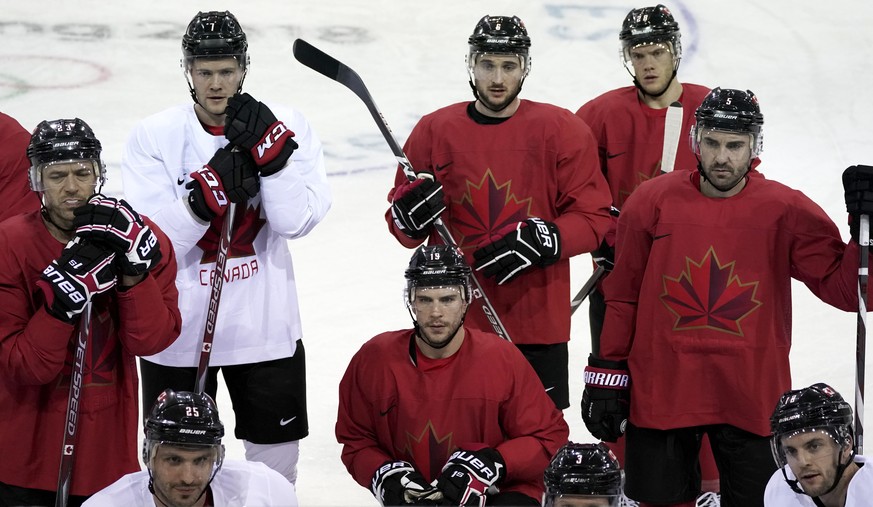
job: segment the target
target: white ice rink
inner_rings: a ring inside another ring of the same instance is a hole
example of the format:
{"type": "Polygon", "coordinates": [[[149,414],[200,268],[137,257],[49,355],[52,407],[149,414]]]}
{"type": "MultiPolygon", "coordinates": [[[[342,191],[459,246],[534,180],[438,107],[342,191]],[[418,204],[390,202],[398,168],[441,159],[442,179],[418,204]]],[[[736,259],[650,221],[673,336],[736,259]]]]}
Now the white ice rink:
{"type": "MultiPolygon", "coordinates": [[[[354,482],[343,468],[334,436],[338,382],[350,358],[362,342],[381,331],[410,326],[400,294],[409,253],[388,234],[382,217],[396,162],[366,109],[350,91],[297,63],[290,54],[293,40],[300,36],[352,67],[362,76],[401,144],[420,116],[446,104],[471,99],[464,66],[467,36],[483,14],[519,14],[531,33],[533,66],[522,97],[558,104],[573,111],[596,94],[631,82],[619,62],[617,33],[625,13],[640,3],[574,0],[548,2],[348,0],[214,2],[66,0],[2,1],[0,24],[0,109],[31,129],[42,119],[79,116],[91,124],[102,143],[111,174],[106,193],[122,196],[119,162],[122,144],[138,119],[190,98],[179,65],[181,33],[197,10],[232,10],[249,35],[251,66],[245,89],[257,98],[283,102],[303,111],[323,140],[335,203],[326,220],[307,238],[291,242],[300,289],[307,355],[311,435],[301,442],[298,488],[302,506],[377,505],[369,492],[354,482]]],[[[685,54],[680,71],[681,81],[755,91],[766,119],[762,173],[809,194],[841,225],[846,221],[840,175],[849,164],[873,164],[873,101],[871,95],[873,48],[867,36],[873,23],[873,3],[866,0],[827,1],[673,0],[667,2],[681,24],[685,54]]],[[[826,380],[850,400],[854,396],[856,316],[825,306],[799,284],[795,284],[793,375],[795,388],[826,380]]],[[[565,412],[573,441],[591,440],[579,415],[583,368],[589,349],[587,311],[574,316],[570,354],[572,407],[565,412]]],[[[586,254],[573,260],[574,292],[592,272],[586,254]]],[[[230,458],[243,458],[242,445],[231,437],[226,442],[230,458]]],[[[227,426],[234,426],[228,398],[218,397],[227,426]]],[[[866,418],[873,426],[873,410],[866,409],[866,418]]]]}

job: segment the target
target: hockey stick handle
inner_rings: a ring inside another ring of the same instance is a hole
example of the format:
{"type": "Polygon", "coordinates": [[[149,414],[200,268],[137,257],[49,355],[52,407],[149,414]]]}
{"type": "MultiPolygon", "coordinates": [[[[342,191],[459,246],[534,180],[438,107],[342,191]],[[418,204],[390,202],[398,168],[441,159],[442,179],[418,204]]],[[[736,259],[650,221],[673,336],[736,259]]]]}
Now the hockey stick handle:
{"type": "Polygon", "coordinates": [[[683,116],[683,111],[682,104],[678,101],[674,101],[667,109],[665,117],[664,137],[662,150],[661,169],[662,173],[672,172],[674,168],[678,148],[678,144],[681,136],[681,131],[683,116]]]}
{"type": "Polygon", "coordinates": [[[858,285],[859,297],[857,323],[856,370],[855,397],[855,448],[857,454],[863,454],[863,444],[864,396],[866,356],[866,339],[867,329],[866,325],[867,307],[869,250],[870,242],[870,216],[865,214],[860,216],[859,235],[860,254],[858,278],[858,285]]]}
{"type": "Polygon", "coordinates": [[[90,336],[92,304],[89,300],[85,305],[80,317],[76,335],[76,345],[70,380],[70,387],[67,406],[58,481],[57,493],[55,499],[55,507],[67,507],[71,485],[75,453],[75,446],[78,434],[78,417],[81,397],[84,384],[84,372],[87,348],[90,336]]]}
{"type": "MultiPolygon", "coordinates": [[[[411,164],[393,134],[388,124],[359,75],[349,67],[305,41],[301,39],[296,39],[293,45],[293,54],[300,63],[345,86],[357,95],[364,103],[373,118],[395,157],[409,180],[414,181],[417,176],[411,164]]],[[[471,276],[474,286],[473,295],[482,300],[482,307],[495,333],[502,338],[511,341],[510,337],[493,306],[482,289],[481,285],[475,276],[471,276]]],[[[450,232],[441,219],[437,218],[434,222],[435,229],[445,244],[453,246],[457,246],[450,232]]]]}
{"type": "Polygon", "coordinates": [[[597,283],[607,272],[603,266],[598,266],[577,294],[571,301],[571,315],[576,311],[581,304],[591,293],[594,289],[597,283]]]}
{"type": "Polygon", "coordinates": [[[224,280],[224,276],[237,204],[230,202],[226,211],[222,225],[217,252],[215,267],[210,285],[211,289],[208,309],[201,346],[195,384],[195,393],[205,393],[206,380],[221,296],[224,280]]]}

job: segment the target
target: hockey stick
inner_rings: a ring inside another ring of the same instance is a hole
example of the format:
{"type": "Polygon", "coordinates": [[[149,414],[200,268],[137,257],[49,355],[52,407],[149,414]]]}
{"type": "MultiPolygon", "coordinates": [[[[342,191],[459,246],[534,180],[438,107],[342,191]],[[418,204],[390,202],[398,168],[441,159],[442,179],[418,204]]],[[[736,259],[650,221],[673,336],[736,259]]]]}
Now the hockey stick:
{"type": "Polygon", "coordinates": [[[233,223],[236,212],[236,203],[230,202],[223,221],[220,235],[215,267],[211,284],[210,297],[203,337],[201,344],[199,360],[195,385],[195,393],[204,393],[215,328],[224,279],[224,274],[232,233],[233,223]]]}
{"type": "Polygon", "coordinates": [[[863,454],[863,429],[864,407],[865,366],[866,344],[866,330],[868,279],[868,258],[870,242],[870,216],[863,213],[860,217],[859,235],[860,257],[858,277],[859,299],[857,323],[856,370],[855,399],[855,442],[857,455],[863,454]]]}
{"type": "MultiPolygon", "coordinates": [[[[293,54],[300,63],[345,86],[353,92],[363,101],[409,180],[414,181],[417,176],[401,147],[395,138],[384,117],[377,107],[363,81],[355,71],[302,39],[296,39],[293,45],[293,54]]],[[[511,342],[509,335],[475,276],[471,276],[474,285],[473,296],[482,300],[482,308],[497,335],[511,342]]],[[[450,232],[441,219],[437,218],[434,222],[434,227],[445,244],[453,246],[457,245],[450,232]]]]}
{"type": "Polygon", "coordinates": [[[78,433],[78,417],[84,377],[85,357],[90,336],[91,318],[91,304],[89,300],[85,305],[81,315],[76,335],[76,347],[74,361],[72,367],[62,449],[59,471],[57,493],[55,499],[55,507],[66,507],[71,486],[75,446],[78,433]]]}
{"type": "MultiPolygon", "coordinates": [[[[682,104],[675,100],[667,109],[665,120],[665,125],[661,164],[661,173],[671,172],[674,168],[678,145],[681,133],[683,114],[682,104]]],[[[606,274],[606,270],[602,266],[598,266],[577,294],[571,301],[571,315],[576,311],[581,304],[590,294],[596,286],[596,283],[606,274]]]]}
{"type": "Polygon", "coordinates": [[[682,104],[675,100],[667,109],[665,120],[665,124],[663,145],[661,163],[661,173],[672,172],[674,168],[683,119],[683,111],[682,104]]]}

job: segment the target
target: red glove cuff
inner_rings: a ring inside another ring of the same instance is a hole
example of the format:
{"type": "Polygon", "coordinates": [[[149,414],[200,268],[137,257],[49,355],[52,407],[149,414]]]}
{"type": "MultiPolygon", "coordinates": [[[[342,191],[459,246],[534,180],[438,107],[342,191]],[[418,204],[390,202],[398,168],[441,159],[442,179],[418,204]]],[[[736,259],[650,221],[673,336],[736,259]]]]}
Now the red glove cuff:
{"type": "Polygon", "coordinates": [[[258,166],[263,166],[274,160],[280,154],[285,143],[291,138],[295,136],[294,132],[287,128],[283,122],[277,121],[270,125],[261,139],[251,150],[252,156],[258,166]]]}

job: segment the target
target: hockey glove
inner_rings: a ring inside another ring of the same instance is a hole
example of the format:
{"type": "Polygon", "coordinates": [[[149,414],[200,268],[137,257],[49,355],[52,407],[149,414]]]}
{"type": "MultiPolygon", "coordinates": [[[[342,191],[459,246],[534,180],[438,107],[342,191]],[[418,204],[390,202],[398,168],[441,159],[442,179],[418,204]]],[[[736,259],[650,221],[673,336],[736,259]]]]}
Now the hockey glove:
{"type": "Polygon", "coordinates": [[[588,430],[594,437],[607,442],[615,442],[624,433],[629,415],[629,397],[630,378],[625,361],[612,361],[599,359],[590,354],[589,365],[585,369],[585,386],[581,406],[583,420],[588,430]]]}
{"type": "Polygon", "coordinates": [[[477,451],[459,450],[453,453],[445,464],[439,477],[434,481],[436,488],[440,490],[451,505],[466,506],[484,506],[487,494],[495,494],[498,490],[497,485],[506,475],[505,463],[499,452],[492,448],[484,448],[477,451]]]}
{"type": "Polygon", "coordinates": [[[250,158],[241,152],[234,151],[229,147],[225,147],[218,150],[205,166],[191,174],[192,180],[185,187],[191,190],[188,200],[192,210],[198,217],[207,222],[225,213],[229,202],[244,202],[249,197],[254,197],[259,192],[259,182],[250,158]]]}
{"type": "Polygon", "coordinates": [[[592,259],[598,266],[602,267],[608,272],[612,270],[614,266],[615,250],[615,238],[617,217],[619,216],[619,209],[614,206],[610,206],[610,215],[612,218],[612,223],[610,228],[607,232],[601,244],[598,248],[591,252],[592,259]]]}
{"type": "Polygon", "coordinates": [[[115,254],[97,245],[85,242],[80,238],[76,237],[67,244],[60,257],[45,268],[37,284],[45,296],[47,311],[55,317],[69,323],[84,310],[85,305],[94,295],[111,289],[116,283],[116,277],[111,268],[115,254]]]}
{"type": "Polygon", "coordinates": [[[473,252],[474,268],[478,271],[482,271],[485,277],[495,277],[498,284],[506,283],[520,274],[524,270],[532,266],[544,267],[559,261],[561,249],[558,228],[554,223],[544,221],[538,218],[531,218],[510,226],[497,233],[503,237],[473,252]]]}
{"type": "Polygon", "coordinates": [[[441,492],[427,482],[424,478],[408,461],[387,461],[377,469],[372,479],[371,486],[372,493],[382,506],[414,505],[419,502],[433,504],[442,498],[441,492]]]}
{"type": "Polygon", "coordinates": [[[142,275],[157,265],[162,256],[157,237],[149,226],[145,224],[138,213],[132,209],[126,201],[96,194],[89,199],[88,203],[74,210],[73,224],[76,229],[76,235],[88,241],[105,246],[114,251],[121,273],[131,276],[142,275]]]}
{"type": "Polygon", "coordinates": [[[262,176],[269,176],[281,170],[299,145],[293,140],[294,132],[287,128],[283,122],[279,122],[268,106],[256,100],[248,93],[234,95],[228,101],[225,120],[225,136],[231,143],[249,150],[262,176]]]}
{"type": "Polygon", "coordinates": [[[873,166],[857,165],[848,167],[842,175],[847,210],[850,216],[850,232],[852,239],[857,242],[859,238],[860,216],[865,214],[873,217],[873,166]]]}
{"type": "Polygon", "coordinates": [[[410,182],[404,183],[394,191],[391,211],[395,224],[403,233],[412,238],[420,239],[428,236],[431,224],[435,221],[446,208],[442,184],[429,175],[410,182]]]}

